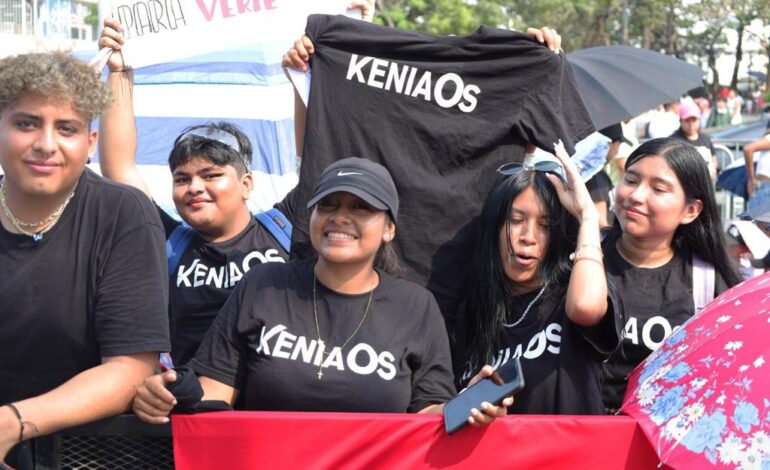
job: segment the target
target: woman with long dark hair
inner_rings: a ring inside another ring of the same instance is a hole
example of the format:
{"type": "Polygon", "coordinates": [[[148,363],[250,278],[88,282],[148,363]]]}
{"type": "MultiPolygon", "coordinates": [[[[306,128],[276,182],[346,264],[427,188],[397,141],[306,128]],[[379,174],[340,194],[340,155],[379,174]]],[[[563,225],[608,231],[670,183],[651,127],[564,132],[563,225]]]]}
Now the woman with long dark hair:
{"type": "Polygon", "coordinates": [[[604,400],[608,411],[612,412],[620,406],[625,391],[627,375],[646,357],[661,345],[667,336],[718,294],[741,281],[742,277],[728,253],[709,169],[697,150],[688,143],[672,138],[649,140],[631,154],[626,163],[625,175],[617,187],[615,201],[616,222],[603,243],[608,278],[617,287],[623,298],[627,318],[622,346],[607,363],[604,379],[604,400]]]}
{"type": "Polygon", "coordinates": [[[573,163],[565,154],[559,158],[566,169],[568,185],[557,175],[563,170],[559,163],[541,160],[525,162],[524,166],[508,165],[498,170],[501,174],[488,195],[480,219],[480,229],[472,287],[461,317],[454,322],[452,333],[456,381],[461,386],[487,362],[497,367],[514,357],[521,358],[525,387],[516,397],[510,412],[544,414],[594,414],[602,412],[600,380],[601,362],[620,342],[620,320],[622,307],[605,280],[601,251],[598,213],[573,163]]]}

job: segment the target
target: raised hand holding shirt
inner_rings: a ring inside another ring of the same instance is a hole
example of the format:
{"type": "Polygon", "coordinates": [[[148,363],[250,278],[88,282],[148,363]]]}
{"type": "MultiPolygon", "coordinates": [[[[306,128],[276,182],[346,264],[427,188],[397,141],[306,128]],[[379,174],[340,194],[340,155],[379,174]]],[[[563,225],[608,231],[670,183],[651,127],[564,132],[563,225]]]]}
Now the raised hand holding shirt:
{"type": "MultiPolygon", "coordinates": [[[[574,84],[572,71],[563,54],[556,54],[523,34],[483,27],[466,37],[436,37],[417,32],[391,29],[339,17],[311,15],[306,32],[316,46],[311,61],[312,75],[298,201],[308,200],[321,170],[335,160],[356,155],[382,163],[392,173],[402,199],[399,215],[397,250],[410,271],[407,277],[431,289],[445,314],[455,310],[472,254],[475,218],[500,166],[523,156],[526,142],[549,150],[560,138],[571,153],[576,142],[594,131],[574,84]]],[[[303,215],[295,223],[292,252],[301,257],[308,255],[307,216],[303,215]]]]}

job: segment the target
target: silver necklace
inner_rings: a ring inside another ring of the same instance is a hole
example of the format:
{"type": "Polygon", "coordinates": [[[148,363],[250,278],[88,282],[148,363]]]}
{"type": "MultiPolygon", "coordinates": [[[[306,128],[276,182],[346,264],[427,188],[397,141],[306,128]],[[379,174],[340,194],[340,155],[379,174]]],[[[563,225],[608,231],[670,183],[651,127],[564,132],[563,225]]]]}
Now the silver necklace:
{"type": "Polygon", "coordinates": [[[50,215],[42,221],[29,223],[21,221],[15,216],[7,205],[5,189],[5,177],[0,182],[0,204],[4,213],[18,231],[24,235],[32,237],[35,242],[42,240],[44,234],[51,230],[59,220],[66,207],[73,197],[75,193],[75,188],[60,206],[50,215]],[[32,228],[41,226],[46,225],[42,230],[36,232],[27,230],[26,228],[32,228]]]}
{"type": "Polygon", "coordinates": [[[510,328],[515,327],[523,321],[527,315],[531,308],[540,298],[544,292],[547,285],[546,283],[540,290],[534,299],[530,301],[523,313],[520,317],[515,323],[509,324],[503,324],[504,327],[508,327],[510,328]]]}
{"type": "MultiPolygon", "coordinates": [[[[314,269],[313,274],[313,291],[312,295],[313,303],[313,310],[318,341],[318,347],[323,348],[325,344],[321,338],[320,326],[318,317],[316,295],[317,277],[314,269]]],[[[373,284],[372,288],[369,293],[369,297],[362,317],[356,328],[340,347],[340,352],[344,349],[357,333],[363,324],[368,314],[376,286],[373,284]]],[[[319,368],[317,375],[319,380],[323,377],[323,365],[331,353],[331,351],[324,350],[322,354],[322,360],[320,361],[319,368]]]]}

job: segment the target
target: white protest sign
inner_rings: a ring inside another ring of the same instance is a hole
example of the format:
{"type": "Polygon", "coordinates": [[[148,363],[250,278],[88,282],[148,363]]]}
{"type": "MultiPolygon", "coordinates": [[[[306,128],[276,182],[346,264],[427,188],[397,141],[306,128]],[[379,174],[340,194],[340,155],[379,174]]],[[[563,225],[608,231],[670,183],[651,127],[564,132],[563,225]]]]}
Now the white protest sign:
{"type": "MultiPolygon", "coordinates": [[[[308,13],[338,14],[346,12],[351,0],[112,0],[108,15],[118,20],[123,27],[126,40],[123,50],[126,63],[138,67],[177,60],[220,50],[231,49],[260,42],[286,43],[286,49],[303,33],[308,13]]],[[[357,10],[348,14],[361,16],[357,10]]]]}

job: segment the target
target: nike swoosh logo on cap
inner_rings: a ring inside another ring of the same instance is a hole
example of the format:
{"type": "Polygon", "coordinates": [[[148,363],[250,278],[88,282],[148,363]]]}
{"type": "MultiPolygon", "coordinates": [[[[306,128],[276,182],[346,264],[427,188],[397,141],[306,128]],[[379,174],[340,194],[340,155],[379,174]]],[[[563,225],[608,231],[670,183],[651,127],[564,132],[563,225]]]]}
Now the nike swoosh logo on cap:
{"type": "Polygon", "coordinates": [[[341,169],[339,172],[338,170],[337,176],[341,176],[356,175],[362,175],[362,173],[354,172],[343,172],[341,169]]]}

